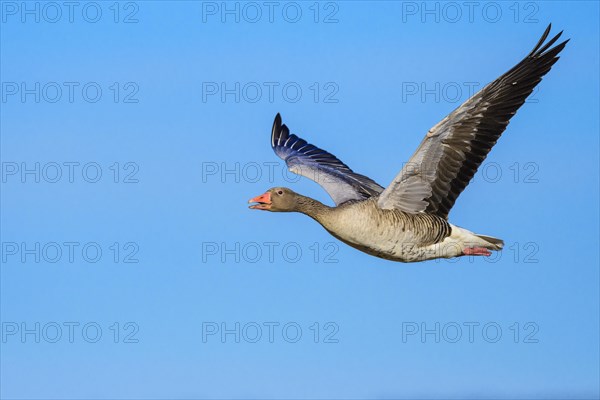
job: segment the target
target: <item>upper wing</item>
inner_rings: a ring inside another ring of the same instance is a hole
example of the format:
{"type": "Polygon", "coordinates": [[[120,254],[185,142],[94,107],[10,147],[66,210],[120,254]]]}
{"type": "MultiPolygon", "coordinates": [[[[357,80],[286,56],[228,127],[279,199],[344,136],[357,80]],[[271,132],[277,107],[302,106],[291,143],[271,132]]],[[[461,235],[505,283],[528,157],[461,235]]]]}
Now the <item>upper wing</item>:
{"type": "Polygon", "coordinates": [[[379,207],[386,209],[398,208],[410,213],[427,212],[446,217],[459,195],[469,183],[476,171],[507,126],[510,120],[536,86],[559,58],[557,56],[565,46],[568,40],[550,48],[561,36],[562,31],[544,45],[551,28],[550,24],[532,52],[514,67],[474,95],[435,126],[431,128],[410,160],[379,197],[378,202],[379,207]]]}
{"type": "Polygon", "coordinates": [[[383,190],[381,186],[366,176],[355,173],[345,164],[331,154],[318,148],[293,134],[290,134],[287,125],[283,125],[279,112],[275,118],[272,130],[271,143],[274,152],[285,161],[290,171],[308,178],[320,184],[328,193],[337,205],[349,200],[362,200],[378,194],[383,190]]]}

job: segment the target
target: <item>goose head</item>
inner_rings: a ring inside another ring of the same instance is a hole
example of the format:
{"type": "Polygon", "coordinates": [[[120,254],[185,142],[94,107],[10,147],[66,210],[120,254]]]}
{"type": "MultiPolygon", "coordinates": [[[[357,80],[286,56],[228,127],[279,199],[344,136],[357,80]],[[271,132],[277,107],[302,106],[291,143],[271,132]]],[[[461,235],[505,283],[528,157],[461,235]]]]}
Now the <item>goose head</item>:
{"type": "Polygon", "coordinates": [[[276,212],[292,212],[298,210],[298,200],[300,196],[290,189],[282,187],[278,187],[270,189],[261,195],[253,198],[248,201],[250,203],[257,203],[250,206],[248,208],[276,212]]]}

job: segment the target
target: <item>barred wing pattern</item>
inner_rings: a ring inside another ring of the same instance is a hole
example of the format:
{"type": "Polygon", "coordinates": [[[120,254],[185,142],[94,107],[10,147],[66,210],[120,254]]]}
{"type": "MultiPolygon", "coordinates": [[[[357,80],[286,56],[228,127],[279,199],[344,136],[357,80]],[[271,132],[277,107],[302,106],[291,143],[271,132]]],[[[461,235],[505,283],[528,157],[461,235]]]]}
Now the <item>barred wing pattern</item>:
{"type": "Polygon", "coordinates": [[[294,134],[290,134],[288,127],[282,123],[281,117],[278,113],[274,121],[271,138],[271,145],[274,151],[281,159],[285,161],[290,171],[308,178],[321,185],[328,193],[334,202],[338,205],[351,200],[363,200],[377,195],[383,191],[383,187],[364,175],[358,174],[353,171],[345,164],[333,155],[305,141],[294,134]]]}

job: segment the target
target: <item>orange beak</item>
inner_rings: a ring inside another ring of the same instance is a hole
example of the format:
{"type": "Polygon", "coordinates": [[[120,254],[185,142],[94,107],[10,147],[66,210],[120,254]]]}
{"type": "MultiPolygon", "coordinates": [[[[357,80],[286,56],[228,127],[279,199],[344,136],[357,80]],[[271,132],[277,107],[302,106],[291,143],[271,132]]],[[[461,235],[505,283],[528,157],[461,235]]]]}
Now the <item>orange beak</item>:
{"type": "Polygon", "coordinates": [[[271,192],[267,192],[259,196],[253,198],[248,201],[248,203],[257,203],[259,204],[254,204],[248,207],[251,209],[268,210],[270,210],[271,204],[272,204],[271,199],[271,192]]]}

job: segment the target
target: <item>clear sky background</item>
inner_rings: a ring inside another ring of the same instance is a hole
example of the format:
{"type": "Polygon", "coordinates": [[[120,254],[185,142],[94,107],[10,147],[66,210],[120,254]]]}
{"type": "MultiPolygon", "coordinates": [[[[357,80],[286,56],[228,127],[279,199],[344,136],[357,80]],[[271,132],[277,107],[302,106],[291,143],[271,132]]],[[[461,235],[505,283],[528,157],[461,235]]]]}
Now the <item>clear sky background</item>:
{"type": "Polygon", "coordinates": [[[1,45],[2,262],[1,267],[1,398],[388,398],[599,398],[598,152],[599,146],[599,8],[597,2],[495,2],[457,3],[388,2],[274,3],[272,11],[263,3],[229,3],[225,14],[222,2],[79,2],[72,10],[62,3],[31,3],[2,2],[1,45]],[[561,58],[517,115],[449,216],[453,224],[506,240],[506,250],[490,259],[470,258],[403,264],[374,258],[340,243],[309,218],[296,214],[274,214],[247,210],[247,200],[274,186],[285,186],[331,204],[327,195],[316,183],[290,175],[269,147],[270,127],[277,111],[293,132],[336,155],[353,168],[386,187],[418,145],[426,131],[467,98],[472,88],[480,88],[510,68],[532,49],[549,22],[571,40],[561,58]]]}

